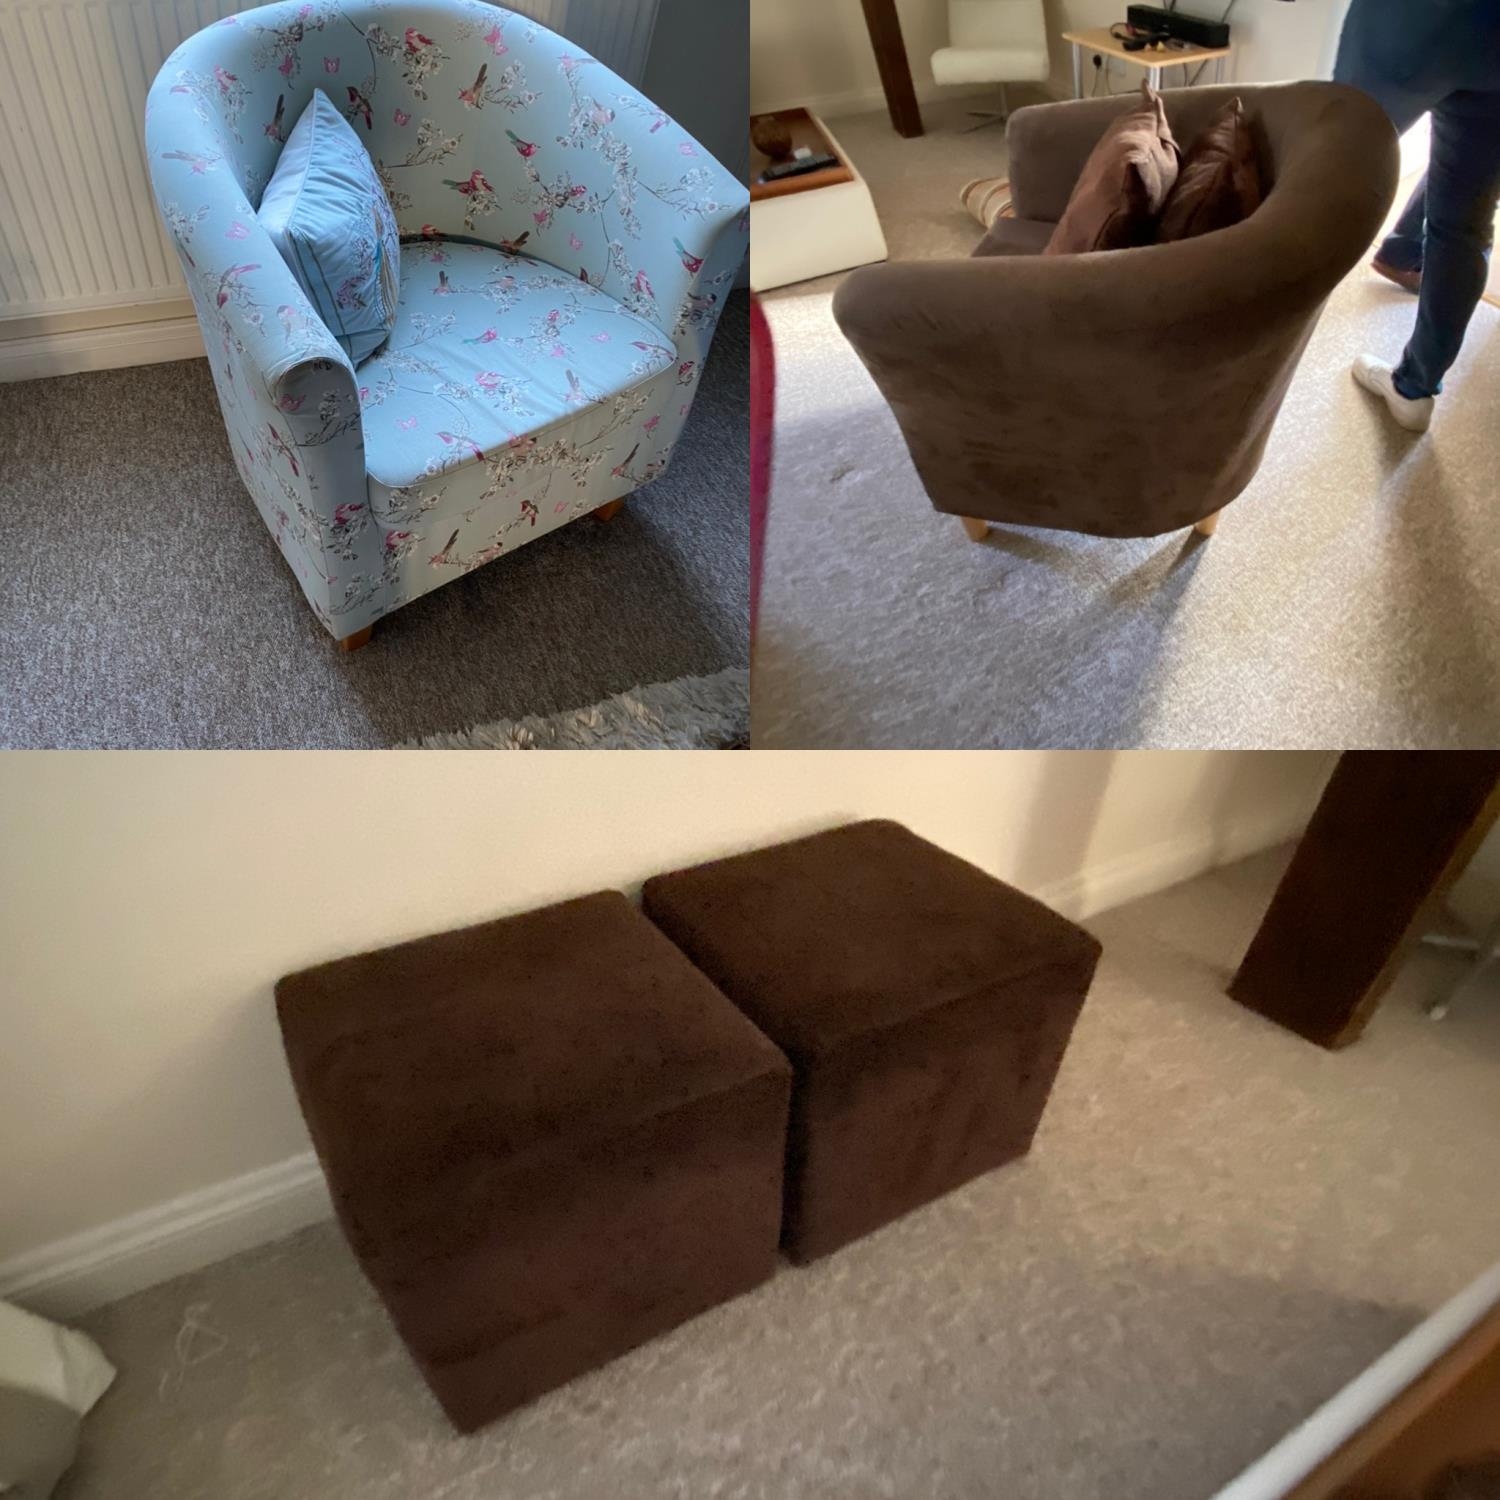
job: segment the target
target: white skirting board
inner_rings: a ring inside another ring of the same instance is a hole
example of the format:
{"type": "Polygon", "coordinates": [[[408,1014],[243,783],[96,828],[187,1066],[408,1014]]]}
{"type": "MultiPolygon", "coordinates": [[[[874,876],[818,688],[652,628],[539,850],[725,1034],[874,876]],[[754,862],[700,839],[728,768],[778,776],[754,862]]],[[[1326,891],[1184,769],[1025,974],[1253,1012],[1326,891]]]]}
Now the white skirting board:
{"type": "Polygon", "coordinates": [[[1076,921],[1084,921],[1111,908],[1154,893],[1298,837],[1312,811],[1311,805],[1301,809],[1279,809],[1265,816],[1193,834],[1183,834],[1108,860],[1086,865],[1074,875],[1030,892],[1054,909],[1076,921]]]}
{"type": "MultiPolygon", "coordinates": [[[[315,1157],[308,1152],[0,1262],[0,1299],[11,1300],[41,1314],[66,1321],[98,1306],[288,1234],[331,1215],[327,1185],[315,1157]]],[[[1031,894],[1074,920],[1085,920],[1107,909],[1166,888],[1297,836],[1309,809],[1284,808],[1269,816],[1196,834],[1188,833],[1082,869],[1076,875],[1035,890],[1031,894]]]]}
{"type": "Polygon", "coordinates": [[[309,1152],[183,1196],[23,1254],[0,1264],[0,1299],[12,1301],[42,1315],[64,1321],[119,1298],[264,1243],[268,1243],[330,1216],[331,1206],[326,1181],[313,1153],[309,1152]]]}
{"type": "Polygon", "coordinates": [[[0,382],[11,382],[204,356],[205,351],[197,319],[191,316],[43,334],[26,338],[0,338],[0,382]]]}

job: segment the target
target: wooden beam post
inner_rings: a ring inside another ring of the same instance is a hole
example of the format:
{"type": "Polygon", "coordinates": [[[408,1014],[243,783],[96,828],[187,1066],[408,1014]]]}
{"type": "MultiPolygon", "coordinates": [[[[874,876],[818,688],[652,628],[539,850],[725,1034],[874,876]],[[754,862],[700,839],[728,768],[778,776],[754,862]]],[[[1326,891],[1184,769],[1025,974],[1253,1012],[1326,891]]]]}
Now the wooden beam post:
{"type": "Polygon", "coordinates": [[[1354,751],[1343,754],[1228,992],[1235,1000],[1319,1045],[1335,1050],[1357,1039],[1405,959],[1500,812],[1500,752],[1354,751]]]}
{"type": "Polygon", "coordinates": [[[892,123],[898,134],[908,138],[922,136],[924,129],[896,7],[896,0],[862,0],[864,14],[892,123]]]}

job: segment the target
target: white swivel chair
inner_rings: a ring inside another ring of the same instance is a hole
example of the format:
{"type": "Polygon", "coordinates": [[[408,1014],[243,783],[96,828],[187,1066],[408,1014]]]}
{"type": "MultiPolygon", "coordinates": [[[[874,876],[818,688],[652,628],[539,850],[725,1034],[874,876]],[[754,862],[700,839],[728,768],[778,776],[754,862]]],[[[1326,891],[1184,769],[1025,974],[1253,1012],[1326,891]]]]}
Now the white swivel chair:
{"type": "Polygon", "coordinates": [[[935,52],[932,57],[933,76],[938,84],[997,83],[1001,92],[1001,111],[970,111],[982,117],[971,129],[1003,120],[1007,117],[1006,82],[1045,81],[1051,70],[1042,0],[948,0],[950,45],[935,52]]]}

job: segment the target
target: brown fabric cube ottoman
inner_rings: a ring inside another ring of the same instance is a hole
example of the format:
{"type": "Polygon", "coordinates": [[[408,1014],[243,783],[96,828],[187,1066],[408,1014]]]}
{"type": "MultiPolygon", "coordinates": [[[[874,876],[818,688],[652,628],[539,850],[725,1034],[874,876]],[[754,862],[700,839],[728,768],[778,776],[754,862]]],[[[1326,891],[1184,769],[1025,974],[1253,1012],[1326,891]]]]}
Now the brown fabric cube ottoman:
{"type": "Polygon", "coordinates": [[[775,1266],[791,1069],[780,1052],[623,896],[612,891],[338,961],[282,978],[275,995],[292,1076],[347,1239],[439,1401],[461,1430],[479,1425],[762,1281],[775,1266]]]}
{"type": "Polygon", "coordinates": [[[1094,937],[1039,903],[891,822],[873,820],[655,878],[645,884],[644,910],[792,1061],[795,1075],[788,1152],[784,1245],[795,1260],[811,1260],[1028,1150],[1101,951],[1094,937]]]}

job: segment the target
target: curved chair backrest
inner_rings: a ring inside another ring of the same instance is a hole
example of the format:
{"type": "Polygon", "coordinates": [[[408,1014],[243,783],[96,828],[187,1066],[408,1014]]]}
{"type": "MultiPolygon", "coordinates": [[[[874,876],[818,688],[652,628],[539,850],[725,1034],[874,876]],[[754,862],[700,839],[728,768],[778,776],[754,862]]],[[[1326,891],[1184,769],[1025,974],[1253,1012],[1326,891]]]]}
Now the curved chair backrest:
{"type": "MultiPolygon", "coordinates": [[[[1250,483],[1300,357],[1328,294],[1368,250],[1393,198],[1400,161],[1395,133],[1381,108],[1365,94],[1337,83],[1305,83],[1170,90],[1162,95],[1177,138],[1186,145],[1228,99],[1240,94],[1254,125],[1269,191],[1258,210],[1240,224],[1186,241],[1080,255],[999,255],[862,268],[846,279],[835,298],[835,314],[893,408],[933,505],[945,513],[1116,536],[1154,536],[1216,513],[1250,483]]],[[[1025,107],[1011,116],[1008,138],[1013,207],[1022,220],[1056,222],[1086,161],[1110,121],[1134,102],[1124,97],[1025,107]]]]}
{"type": "MultiPolygon", "coordinates": [[[[232,16],[188,38],[168,59],[151,91],[147,119],[148,153],[154,165],[162,152],[192,153],[199,172],[232,174],[250,213],[257,207],[285,138],[317,88],[324,90],[365,142],[388,190],[402,236],[430,233],[497,244],[525,240],[525,252],[577,274],[576,215],[552,212],[546,200],[601,191],[561,173],[541,180],[527,154],[537,143],[576,144],[621,109],[636,109],[642,133],[667,121],[608,68],[525,16],[468,0],[353,0],[346,4],[287,0],[232,16]]],[[[649,218],[651,206],[626,168],[628,150],[614,166],[612,210],[649,218]]],[[[681,163],[684,172],[697,168],[705,198],[725,198],[735,186],[706,150],[681,163]]],[[[624,301],[631,288],[606,284],[604,288],[624,301]]]]}
{"type": "Polygon", "coordinates": [[[1042,0],[949,0],[949,46],[956,48],[973,49],[1046,48],[1046,25],[1042,0]]]}

